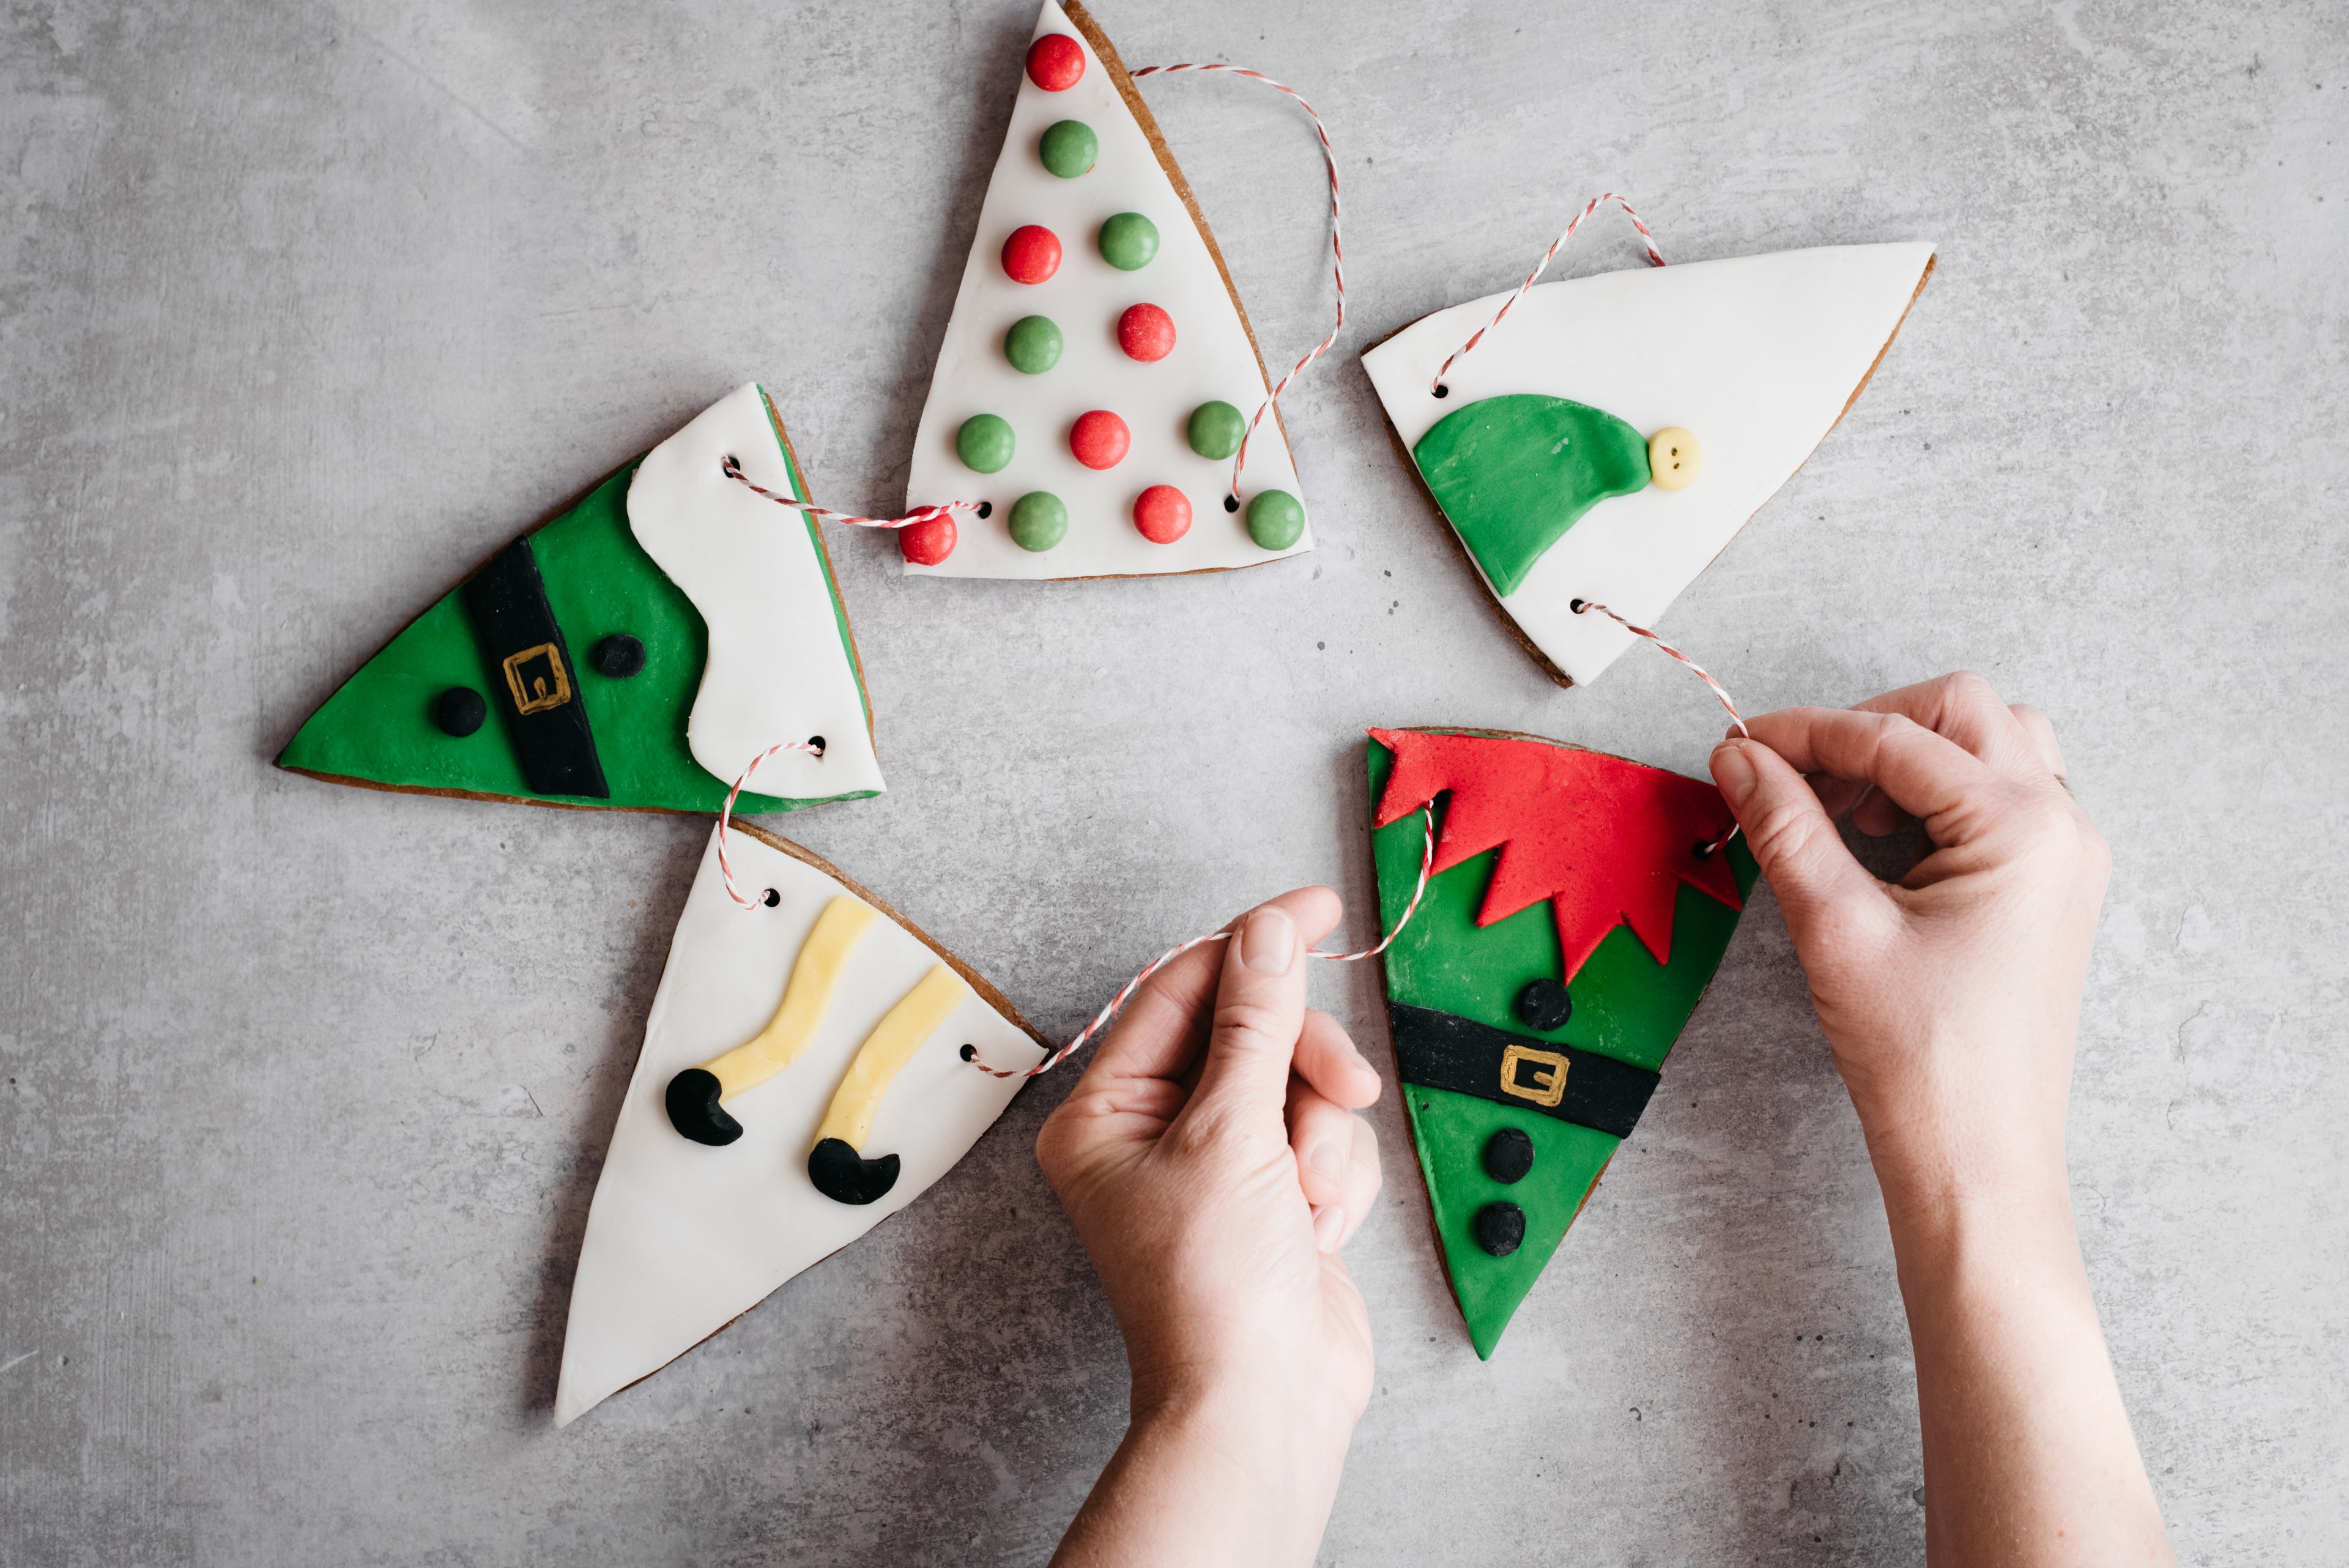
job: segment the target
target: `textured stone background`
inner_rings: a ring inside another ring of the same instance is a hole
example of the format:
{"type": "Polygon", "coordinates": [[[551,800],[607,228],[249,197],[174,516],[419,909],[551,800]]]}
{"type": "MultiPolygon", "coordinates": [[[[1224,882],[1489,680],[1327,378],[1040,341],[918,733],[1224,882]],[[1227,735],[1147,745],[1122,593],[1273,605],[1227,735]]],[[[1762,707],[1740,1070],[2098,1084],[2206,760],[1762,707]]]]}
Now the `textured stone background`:
{"type": "MultiPolygon", "coordinates": [[[[749,377],[775,389],[822,500],[890,507],[1033,12],[1004,4],[26,4],[0,17],[0,853],[6,953],[0,1054],[0,1559],[11,1563],[1035,1563],[1121,1431],[1123,1366],[1095,1283],[1029,1151],[1066,1077],[1033,1088],[947,1184],[671,1368],[559,1435],[547,1420],[571,1268],[608,1127],[707,823],[385,796],[276,774],[268,758],[347,671],[483,553],[749,377]]],[[[1286,408],[1322,548],[1291,564],[1206,579],[1032,587],[896,579],[885,540],[834,539],[877,706],[891,794],[772,823],[864,877],[1063,1033],[1146,957],[1278,888],[1319,878],[1367,898],[1360,727],[1454,721],[1546,732],[1695,770],[1720,717],[1684,672],[1636,653],[1593,690],[1559,693],[1502,633],[1392,452],[1354,352],[1425,310],[1509,282],[1588,193],[1630,192],[1675,259],[1908,236],[1939,241],[1940,269],[1852,416],[1665,622],[1753,707],[1857,697],[1959,665],[2050,710],[2117,859],[2081,1038],[2072,1147],[2082,1235],[2138,1432],[2186,1561],[2331,1564],[2349,1556],[2344,983],[2343,496],[2349,483],[2349,12],[2326,2],[1813,5],[1144,5],[1107,0],[1102,18],[1132,62],[1235,58],[1303,86],[1327,113],[1344,162],[1355,322],[1286,408]]],[[[1351,1250],[1380,1333],[1381,1375],[1325,1546],[1325,1563],[1918,1563],[1922,1513],[1908,1345],[1875,1190],[1775,909],[1760,897],[1654,1107],[1489,1366],[1474,1359],[1442,1283],[1391,1096],[1389,1201],[1351,1250]]],[[[1249,84],[1190,78],[1149,87],[1275,357],[1326,330],[1319,174],[1304,123],[1249,84]]],[[[1318,996],[1382,1052],[1372,975],[1322,975],[1318,996]]],[[[1568,270],[1631,265],[1631,244],[1601,223],[1568,270]]]]}

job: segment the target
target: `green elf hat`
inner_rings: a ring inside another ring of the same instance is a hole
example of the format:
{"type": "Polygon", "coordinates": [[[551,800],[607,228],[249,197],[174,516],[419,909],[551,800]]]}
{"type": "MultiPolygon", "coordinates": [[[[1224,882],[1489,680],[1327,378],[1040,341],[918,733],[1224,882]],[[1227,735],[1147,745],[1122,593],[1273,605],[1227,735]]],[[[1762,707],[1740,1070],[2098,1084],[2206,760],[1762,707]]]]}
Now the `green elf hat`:
{"type": "Polygon", "coordinates": [[[1384,954],[1384,974],[1399,1075],[1444,1266],[1480,1358],[1488,1356],[1654,1090],[1664,1060],[1716,970],[1757,872],[1713,784],[1540,737],[1472,731],[1371,730],[1368,780],[1375,805],[1372,841],[1383,925],[1392,929],[1413,895],[1423,849],[1419,810],[1433,807],[1441,829],[1423,906],[1384,954]]]}
{"type": "Polygon", "coordinates": [[[377,788],[562,805],[715,812],[756,757],[763,794],[744,793],[739,809],[767,813],[883,791],[859,661],[817,521],[771,496],[805,501],[805,484],[773,405],[756,384],[739,389],[551,522],[513,540],[402,630],[318,708],[276,759],[279,766],[325,780],[377,788]]]}

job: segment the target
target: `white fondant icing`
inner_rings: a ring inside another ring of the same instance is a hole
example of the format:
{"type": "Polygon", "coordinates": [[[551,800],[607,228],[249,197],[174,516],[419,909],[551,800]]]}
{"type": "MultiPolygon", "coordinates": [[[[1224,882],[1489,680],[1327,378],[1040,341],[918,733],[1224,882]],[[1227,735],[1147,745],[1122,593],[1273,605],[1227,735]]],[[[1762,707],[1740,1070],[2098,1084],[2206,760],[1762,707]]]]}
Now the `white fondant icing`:
{"type": "Polygon", "coordinates": [[[709,631],[708,657],[687,729],[689,749],[698,764],[730,786],[751,759],[778,742],[824,737],[823,756],[785,752],[761,763],[747,788],[754,794],[815,799],[885,787],[830,580],[806,517],[756,494],[721,471],[724,457],[736,457],[749,479],[770,490],[802,499],[760,387],[751,383],[730,394],[652,451],[635,472],[626,498],[631,528],[641,545],[702,615],[709,631]]]}
{"type": "MultiPolygon", "coordinates": [[[[1187,444],[1186,421],[1198,404],[1221,400],[1251,417],[1268,391],[1261,366],[1206,240],[1101,61],[1053,0],[1046,0],[1035,34],[1066,33],[1084,49],[1085,73],[1071,88],[1046,93],[1023,73],[1008,134],[991,179],[916,435],[908,480],[907,508],[954,500],[991,501],[990,517],[957,514],[958,546],[938,566],[905,565],[907,574],[1038,579],[1185,572],[1252,565],[1311,549],[1311,525],[1288,551],[1266,552],[1248,537],[1243,514],[1225,511],[1232,462],[1199,457],[1187,444]],[[1107,471],[1088,470],[1070,453],[1066,435],[1078,416],[1098,407],[1119,414],[1133,434],[1127,457],[1107,471]],[[1102,221],[1120,212],[1141,212],[1158,228],[1162,247],[1146,267],[1123,273],[1102,259],[1095,241],[1102,221]],[[1058,495],[1069,508],[1068,534],[1054,549],[1034,554],[1013,543],[1007,527],[1011,503],[1040,489],[1058,495]],[[1002,272],[1000,248],[1012,231],[1032,223],[1051,229],[1064,247],[1059,272],[1042,285],[1019,285],[1002,272]],[[955,436],[967,418],[991,411],[1011,422],[1017,442],[1013,462],[995,474],[976,473],[959,461],[955,436]],[[1174,545],[1153,545],[1133,526],[1132,504],[1146,487],[1163,483],[1181,489],[1192,505],[1190,532],[1174,545]],[[1153,364],[1130,360],[1117,345],[1117,321],[1125,307],[1153,302],[1170,313],[1177,336],[1173,353],[1153,364]],[[1032,377],[1013,369],[1001,350],[1006,329],[1030,314],[1051,317],[1064,336],[1062,357],[1051,369],[1032,377]],[[1068,118],[1090,124],[1100,141],[1095,167],[1072,180],[1049,173],[1037,151],[1044,130],[1068,118]]],[[[1249,442],[1241,500],[1274,488],[1302,497],[1284,435],[1269,412],[1249,442]]]]}
{"type": "Polygon", "coordinates": [[[871,1206],[843,1206],[815,1190],[805,1168],[816,1130],[862,1041],[939,960],[934,950],[884,911],[854,950],[822,1026],[790,1068],[727,1103],[745,1131],[733,1144],[715,1148],[685,1139],[668,1122],[662,1097],[670,1077],[756,1035],[776,1010],[800,947],[832,898],[851,891],[825,873],[737,829],[727,845],[740,887],[778,889],[781,904],[745,912],[726,896],[713,836],[680,920],[592,1205],[572,1294],[554,1414],[558,1427],[691,1348],[803,1270],[861,1236],[944,1176],[1004,1109],[1022,1081],[996,1079],[959,1059],[966,1042],[993,1064],[1030,1066],[1042,1055],[1033,1039],[974,991],[893,1079],[874,1119],[865,1153],[899,1155],[901,1172],[893,1190],[871,1206]]]}
{"type": "Polygon", "coordinates": [[[1538,560],[1503,606],[1535,644],[1575,682],[1591,681],[1636,639],[1600,615],[1571,613],[1574,597],[1597,600],[1650,627],[1826,436],[1899,324],[1934,253],[1929,243],[1833,247],[1623,271],[1536,286],[1448,375],[1449,397],[1435,399],[1429,383],[1444,359],[1489,320],[1506,296],[1495,295],[1427,316],[1364,354],[1363,367],[1407,450],[1446,414],[1490,396],[1531,392],[1573,399],[1624,419],[1646,436],[1673,424],[1690,429],[1703,445],[1703,472],[1679,493],[1651,487],[1597,504],[1538,560]]]}

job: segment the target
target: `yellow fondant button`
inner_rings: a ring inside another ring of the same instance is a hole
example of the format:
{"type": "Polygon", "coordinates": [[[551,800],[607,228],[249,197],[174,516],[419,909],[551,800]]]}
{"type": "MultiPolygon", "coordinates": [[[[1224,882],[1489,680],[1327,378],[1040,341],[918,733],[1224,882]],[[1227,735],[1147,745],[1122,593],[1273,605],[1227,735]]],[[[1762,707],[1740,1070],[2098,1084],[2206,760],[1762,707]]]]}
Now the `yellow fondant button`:
{"type": "Polygon", "coordinates": [[[1652,482],[1661,489],[1678,492],[1693,483],[1702,470],[1703,456],[1701,443],[1692,431],[1681,427],[1669,427],[1657,432],[1648,443],[1652,482]]]}

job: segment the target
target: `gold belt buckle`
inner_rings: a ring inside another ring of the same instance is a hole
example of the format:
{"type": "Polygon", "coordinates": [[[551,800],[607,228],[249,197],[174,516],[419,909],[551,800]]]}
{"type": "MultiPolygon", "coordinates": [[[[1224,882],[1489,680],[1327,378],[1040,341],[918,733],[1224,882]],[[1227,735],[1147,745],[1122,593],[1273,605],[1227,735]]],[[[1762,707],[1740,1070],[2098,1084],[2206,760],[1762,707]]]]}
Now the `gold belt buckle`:
{"type": "Polygon", "coordinates": [[[503,660],[503,674],[518,713],[528,714],[561,707],[573,698],[572,687],[556,646],[549,641],[516,653],[503,660]],[[533,660],[544,660],[543,670],[528,668],[533,660]]]}
{"type": "Polygon", "coordinates": [[[1505,1051],[1500,1068],[1500,1089],[1506,1094],[1544,1107],[1555,1107],[1563,1100],[1569,1064],[1568,1059],[1561,1054],[1513,1044],[1505,1051]],[[1519,1071],[1525,1065],[1535,1069],[1530,1078],[1520,1079],[1519,1071]]]}

